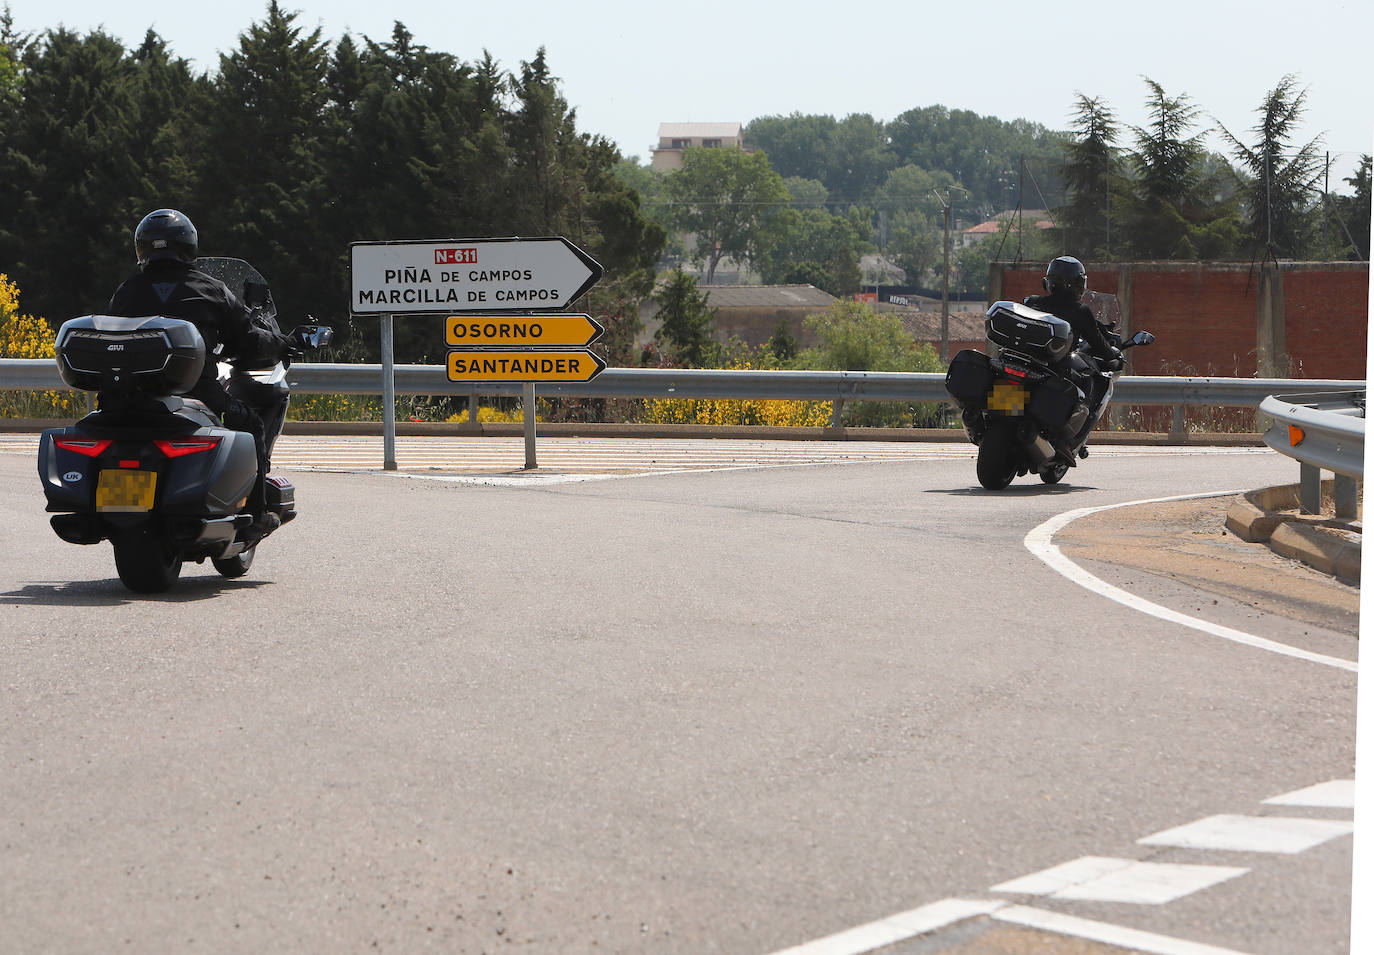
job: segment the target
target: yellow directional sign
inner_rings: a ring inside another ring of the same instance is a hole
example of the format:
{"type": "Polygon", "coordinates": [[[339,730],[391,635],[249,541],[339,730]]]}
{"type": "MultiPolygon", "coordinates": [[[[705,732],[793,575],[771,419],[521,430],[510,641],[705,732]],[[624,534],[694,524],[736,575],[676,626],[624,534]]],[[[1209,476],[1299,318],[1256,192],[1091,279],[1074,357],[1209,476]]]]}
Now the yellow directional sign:
{"type": "Polygon", "coordinates": [[[445,325],[446,341],[450,346],[482,347],[489,346],[580,347],[594,343],[604,332],[604,327],[586,314],[551,314],[547,315],[457,315],[447,317],[445,325]]]}
{"type": "Polygon", "coordinates": [[[604,360],[591,351],[579,349],[561,350],[451,350],[448,354],[448,379],[457,382],[513,381],[528,382],[588,382],[607,367],[604,360]]]}

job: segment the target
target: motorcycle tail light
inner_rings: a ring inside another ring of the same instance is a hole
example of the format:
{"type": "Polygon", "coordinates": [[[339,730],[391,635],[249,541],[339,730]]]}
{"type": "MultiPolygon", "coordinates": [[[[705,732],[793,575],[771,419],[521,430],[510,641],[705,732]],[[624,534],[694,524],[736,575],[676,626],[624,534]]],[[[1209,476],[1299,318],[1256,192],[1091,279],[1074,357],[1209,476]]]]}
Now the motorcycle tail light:
{"type": "Polygon", "coordinates": [[[1009,366],[1004,366],[1004,371],[1011,376],[1020,379],[1024,379],[1028,375],[1026,371],[1009,366]]]}
{"type": "Polygon", "coordinates": [[[189,437],[174,439],[159,439],[154,442],[160,451],[168,458],[176,458],[206,451],[216,448],[220,442],[220,437],[189,437]]]}
{"type": "Polygon", "coordinates": [[[112,445],[113,441],[109,439],[67,438],[55,438],[54,443],[58,448],[74,452],[90,458],[96,458],[112,445]]]}

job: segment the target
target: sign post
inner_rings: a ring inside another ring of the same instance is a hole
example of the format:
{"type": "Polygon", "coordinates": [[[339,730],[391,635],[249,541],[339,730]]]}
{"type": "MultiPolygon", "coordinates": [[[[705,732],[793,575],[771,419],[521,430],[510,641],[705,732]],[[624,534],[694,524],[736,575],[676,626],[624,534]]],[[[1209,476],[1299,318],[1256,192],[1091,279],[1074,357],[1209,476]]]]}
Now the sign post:
{"type": "MultiPolygon", "coordinates": [[[[382,336],[384,423],[384,468],[395,469],[393,316],[441,312],[449,316],[445,331],[448,344],[484,345],[483,352],[505,351],[502,357],[483,356],[476,367],[532,370],[533,377],[454,377],[455,358],[449,357],[450,380],[525,380],[526,467],[534,468],[534,381],[589,380],[606,365],[585,348],[605,330],[587,315],[543,314],[566,308],[599,281],[604,271],[594,259],[563,237],[356,242],[350,246],[352,313],[380,315],[382,336]],[[537,377],[541,374],[560,374],[586,373],[583,378],[537,377]],[[539,348],[539,352],[517,359],[514,352],[539,348]],[[551,353],[567,351],[568,344],[581,348],[570,355],[551,353]],[[471,321],[456,313],[479,313],[471,321]]],[[[470,398],[470,418],[475,424],[475,408],[470,398]]],[[[477,360],[475,353],[462,359],[465,363],[477,360]]]]}

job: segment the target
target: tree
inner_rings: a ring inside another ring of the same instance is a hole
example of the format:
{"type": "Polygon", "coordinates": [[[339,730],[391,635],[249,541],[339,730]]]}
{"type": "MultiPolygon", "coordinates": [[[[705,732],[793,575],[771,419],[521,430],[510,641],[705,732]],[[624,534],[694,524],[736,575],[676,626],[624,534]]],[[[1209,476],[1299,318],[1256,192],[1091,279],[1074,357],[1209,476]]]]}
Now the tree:
{"type": "Polygon", "coordinates": [[[1331,195],[1331,215],[1336,221],[1334,227],[1339,237],[1335,245],[1341,249],[1340,253],[1355,261],[1369,261],[1370,255],[1371,200],[1371,155],[1363,154],[1354,176],[1343,179],[1355,191],[1353,196],[1331,195]]]}
{"type": "Polygon", "coordinates": [[[1157,82],[1145,77],[1150,93],[1146,102],[1152,118],[1146,127],[1131,127],[1136,145],[1129,153],[1133,174],[1130,196],[1123,202],[1127,251],[1138,256],[1163,259],[1189,259],[1223,257],[1235,234],[1236,209],[1226,199],[1228,189],[1222,180],[1228,172],[1209,163],[1201,133],[1189,135],[1202,111],[1184,95],[1169,97],[1157,82]]]}
{"type": "Polygon", "coordinates": [[[6,212],[0,219],[0,262],[9,262],[11,275],[25,287],[34,311],[58,321],[100,309],[132,264],[131,231],[146,209],[145,173],[151,158],[136,148],[139,117],[135,67],[118,40],[98,31],[83,37],[64,29],[50,31],[24,49],[19,103],[3,125],[4,148],[0,160],[0,201],[6,212]]]}
{"type": "Polygon", "coordinates": [[[1060,168],[1069,198],[1060,215],[1065,247],[1073,250],[1080,258],[1100,260],[1111,258],[1112,199],[1113,185],[1117,177],[1113,172],[1116,161],[1114,145],[1119,135],[1115,115],[1100,99],[1078,94],[1072,125],[1072,135],[1065,149],[1065,158],[1060,168]]]}
{"type": "Polygon", "coordinates": [[[1316,139],[1297,149],[1292,148],[1291,141],[1304,109],[1307,90],[1298,91],[1296,77],[1288,73],[1267,95],[1259,108],[1260,120],[1251,130],[1257,138],[1251,145],[1244,144],[1222,125],[1221,131],[1232,147],[1235,156],[1249,173],[1247,231],[1256,248],[1263,247],[1269,256],[1299,257],[1307,248],[1315,222],[1313,203],[1317,193],[1316,180],[1322,162],[1318,155],[1316,139]]]}
{"type": "Polygon", "coordinates": [[[690,148],[684,151],[682,168],[669,175],[665,184],[665,194],[672,207],[673,226],[696,237],[693,262],[705,264],[707,285],[711,284],[720,261],[727,257],[744,265],[758,258],[766,250],[768,238],[766,225],[788,198],[782,179],[772,168],[765,153],[722,148],[690,148]]]}
{"type": "Polygon", "coordinates": [[[653,296],[659,307],[654,316],[661,324],[653,339],[661,346],[669,346],[680,361],[689,367],[703,367],[718,353],[712,340],[714,312],[709,306],[709,294],[701,291],[693,277],[678,269],[671,273],[668,279],[653,296]]]}
{"type": "Polygon", "coordinates": [[[340,252],[328,236],[326,213],[338,199],[325,177],[330,131],[327,118],[329,55],[318,28],[307,34],[295,24],[296,14],[284,12],[275,0],[270,1],[265,20],[251,24],[232,53],[222,54],[203,133],[204,154],[194,209],[183,208],[198,224],[205,253],[248,257],[270,280],[282,316],[302,316],[318,307],[319,275],[329,275],[340,252]]]}

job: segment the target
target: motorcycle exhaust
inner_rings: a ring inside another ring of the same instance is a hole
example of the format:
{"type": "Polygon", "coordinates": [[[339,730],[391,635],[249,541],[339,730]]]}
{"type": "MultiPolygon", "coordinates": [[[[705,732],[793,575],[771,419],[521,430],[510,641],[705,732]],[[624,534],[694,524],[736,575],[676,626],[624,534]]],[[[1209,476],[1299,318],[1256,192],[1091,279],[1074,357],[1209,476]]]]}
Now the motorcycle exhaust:
{"type": "Polygon", "coordinates": [[[1024,419],[1018,424],[1016,436],[1032,465],[1037,469],[1052,460],[1056,454],[1055,450],[1048,440],[1043,437],[1034,423],[1028,419],[1024,419]]]}

